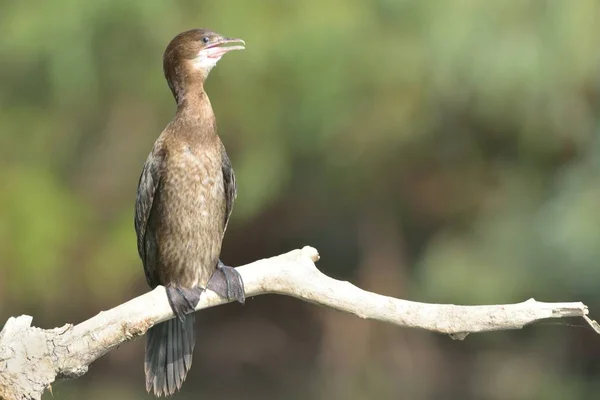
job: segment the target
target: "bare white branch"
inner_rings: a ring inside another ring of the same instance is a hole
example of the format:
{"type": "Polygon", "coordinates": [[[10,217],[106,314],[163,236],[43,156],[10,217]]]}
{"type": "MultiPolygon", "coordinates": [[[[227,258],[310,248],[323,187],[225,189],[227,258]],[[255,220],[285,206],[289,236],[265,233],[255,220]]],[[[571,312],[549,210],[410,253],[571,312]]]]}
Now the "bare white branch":
{"type": "MultiPolygon", "coordinates": [[[[247,297],[271,293],[292,296],[302,300],[353,314],[359,317],[391,323],[404,327],[419,328],[450,335],[454,339],[463,339],[470,333],[514,329],[548,318],[583,317],[599,333],[598,324],[587,317],[588,309],[582,302],[556,303],[542,303],[532,299],[518,304],[477,306],[465,306],[419,303],[384,296],[362,290],[351,284],[333,279],[321,273],[314,264],[320,257],[314,248],[304,248],[237,268],[243,278],[247,297]]],[[[84,374],[91,363],[121,343],[141,337],[150,327],[174,317],[162,286],[154,290],[76,325],[68,325],[50,330],[31,327],[32,318],[28,316],[10,318],[0,334],[0,399],[40,399],[43,392],[57,379],[77,378],[84,374]]],[[[224,304],[229,302],[208,290],[202,297],[197,310],[224,304]]]]}

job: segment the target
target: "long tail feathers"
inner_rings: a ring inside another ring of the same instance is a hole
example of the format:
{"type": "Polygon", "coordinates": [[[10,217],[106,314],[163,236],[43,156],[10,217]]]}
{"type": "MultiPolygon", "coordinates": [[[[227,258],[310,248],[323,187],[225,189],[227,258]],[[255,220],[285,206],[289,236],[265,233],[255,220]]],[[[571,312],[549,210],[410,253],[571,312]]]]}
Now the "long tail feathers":
{"type": "Polygon", "coordinates": [[[184,316],[183,322],[177,318],[164,322],[153,327],[147,332],[145,362],[146,388],[148,392],[153,392],[156,396],[171,395],[181,388],[182,384],[186,377],[187,373],[191,367],[193,350],[195,345],[194,322],[194,314],[184,316]]]}

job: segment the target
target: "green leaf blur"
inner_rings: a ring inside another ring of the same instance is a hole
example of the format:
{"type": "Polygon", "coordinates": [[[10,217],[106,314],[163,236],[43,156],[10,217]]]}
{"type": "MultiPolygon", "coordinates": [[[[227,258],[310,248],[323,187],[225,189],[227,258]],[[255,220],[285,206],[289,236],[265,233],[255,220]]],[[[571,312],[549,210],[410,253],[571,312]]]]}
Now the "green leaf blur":
{"type": "MultiPolygon", "coordinates": [[[[544,301],[584,301],[598,320],[600,309],[600,5],[599,1],[433,0],[177,1],[125,0],[0,1],[0,321],[24,313],[34,315],[34,325],[45,327],[76,323],[148,290],[136,249],[132,215],[137,182],[147,154],[176,107],[162,75],[162,52],[174,34],[198,26],[245,39],[248,50],[224,56],[205,85],[238,179],[238,197],[222,251],[225,263],[238,265],[310,244],[321,252],[319,266],[325,273],[380,293],[419,301],[470,304],[519,302],[532,297],[544,301]]],[[[275,296],[252,299],[243,307],[231,305],[202,313],[194,366],[178,398],[501,399],[591,399],[600,387],[600,342],[580,321],[531,327],[523,331],[471,336],[460,344],[428,333],[396,329],[275,296]]],[[[56,399],[144,398],[143,340],[110,352],[81,379],[60,383],[52,390],[56,399]]]]}

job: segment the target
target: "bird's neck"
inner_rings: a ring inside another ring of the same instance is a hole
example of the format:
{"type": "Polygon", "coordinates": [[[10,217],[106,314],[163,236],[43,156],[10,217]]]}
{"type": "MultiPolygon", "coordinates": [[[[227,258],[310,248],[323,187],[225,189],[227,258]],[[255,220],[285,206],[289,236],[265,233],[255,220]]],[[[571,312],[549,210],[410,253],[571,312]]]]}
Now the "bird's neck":
{"type": "Polygon", "coordinates": [[[201,129],[199,131],[209,134],[216,134],[215,123],[215,118],[210,101],[202,85],[190,87],[178,96],[177,101],[177,108],[176,119],[187,124],[201,129]]]}

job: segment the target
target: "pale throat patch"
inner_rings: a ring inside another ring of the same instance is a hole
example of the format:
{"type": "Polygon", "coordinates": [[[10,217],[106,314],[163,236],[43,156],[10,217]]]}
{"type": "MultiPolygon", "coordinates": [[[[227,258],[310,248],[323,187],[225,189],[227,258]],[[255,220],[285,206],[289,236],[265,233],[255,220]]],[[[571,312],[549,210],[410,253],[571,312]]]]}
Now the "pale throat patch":
{"type": "Polygon", "coordinates": [[[203,70],[210,71],[214,67],[221,58],[224,53],[218,48],[210,48],[208,49],[204,49],[200,51],[197,57],[193,59],[193,65],[196,70],[203,70]]]}

